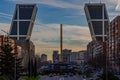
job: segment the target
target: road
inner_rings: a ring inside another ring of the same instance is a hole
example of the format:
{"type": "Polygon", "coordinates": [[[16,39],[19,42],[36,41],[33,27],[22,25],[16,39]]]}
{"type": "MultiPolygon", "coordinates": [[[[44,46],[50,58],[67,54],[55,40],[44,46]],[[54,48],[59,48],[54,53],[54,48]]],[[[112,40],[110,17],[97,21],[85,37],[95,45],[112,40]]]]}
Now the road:
{"type": "Polygon", "coordinates": [[[65,75],[61,75],[63,76],[55,76],[51,77],[47,76],[41,76],[41,79],[39,80],[85,80],[83,78],[78,75],[71,76],[65,75]]]}
{"type": "MultiPolygon", "coordinates": [[[[63,75],[59,76],[40,76],[40,80],[97,80],[95,79],[91,78],[93,79],[87,78],[88,79],[82,78],[82,76],[76,75],[70,76],[66,75],[63,75]]],[[[20,78],[22,79],[18,79],[21,80],[26,80],[24,79],[20,78]]]]}

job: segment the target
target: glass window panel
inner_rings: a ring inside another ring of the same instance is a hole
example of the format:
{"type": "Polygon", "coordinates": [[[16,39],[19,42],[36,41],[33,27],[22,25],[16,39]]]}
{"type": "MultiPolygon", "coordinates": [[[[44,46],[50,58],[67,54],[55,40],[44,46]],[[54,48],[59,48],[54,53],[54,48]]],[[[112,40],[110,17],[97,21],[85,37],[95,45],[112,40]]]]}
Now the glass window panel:
{"type": "Polygon", "coordinates": [[[105,34],[107,34],[107,31],[109,27],[109,24],[107,20],[106,22],[105,20],[104,25],[105,34]]]}
{"type": "Polygon", "coordinates": [[[88,6],[88,8],[90,15],[91,19],[102,19],[102,6],[88,6]]]}
{"type": "Polygon", "coordinates": [[[12,38],[10,39],[17,40],[17,37],[9,37],[12,38]]]}
{"type": "Polygon", "coordinates": [[[95,35],[101,35],[102,33],[102,21],[92,21],[92,24],[95,35]]]}
{"type": "Polygon", "coordinates": [[[20,21],[19,24],[19,34],[22,35],[27,35],[28,29],[29,29],[30,21],[20,21]]]}
{"type": "Polygon", "coordinates": [[[97,41],[101,41],[102,43],[102,37],[96,37],[96,38],[97,41]]]}
{"type": "Polygon", "coordinates": [[[16,9],[14,19],[17,19],[17,11],[16,9]]]}
{"type": "Polygon", "coordinates": [[[106,38],[105,36],[105,40],[108,40],[107,36],[106,38]]]}
{"type": "Polygon", "coordinates": [[[22,19],[31,19],[31,18],[33,11],[34,6],[20,6],[19,9],[19,18],[22,19]]]}
{"type": "Polygon", "coordinates": [[[17,22],[15,21],[13,21],[12,27],[10,35],[17,35],[17,22]]]}
{"type": "Polygon", "coordinates": [[[25,40],[27,38],[25,37],[19,37],[20,40],[25,40]]]}
{"type": "Polygon", "coordinates": [[[105,8],[104,9],[104,19],[108,19],[107,16],[107,14],[105,8]]]}

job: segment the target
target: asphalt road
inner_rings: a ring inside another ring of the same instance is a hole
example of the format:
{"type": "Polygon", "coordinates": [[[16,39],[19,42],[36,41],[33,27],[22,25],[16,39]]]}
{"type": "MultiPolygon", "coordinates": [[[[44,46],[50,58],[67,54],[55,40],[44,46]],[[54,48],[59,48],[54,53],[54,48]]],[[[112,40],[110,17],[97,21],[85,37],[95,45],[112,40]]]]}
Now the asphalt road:
{"type": "MultiPolygon", "coordinates": [[[[89,78],[85,79],[86,78],[82,78],[82,76],[76,75],[70,75],[72,76],[67,75],[55,76],[51,75],[53,76],[41,76],[40,74],[40,80],[97,80],[95,79],[91,78],[93,79],[89,78]]],[[[26,80],[24,79],[18,79],[21,80],[26,80]]]]}
{"type": "Polygon", "coordinates": [[[83,78],[78,75],[71,76],[65,75],[61,75],[63,76],[51,76],[53,77],[47,76],[41,76],[41,79],[39,80],[85,80],[83,78]]]}

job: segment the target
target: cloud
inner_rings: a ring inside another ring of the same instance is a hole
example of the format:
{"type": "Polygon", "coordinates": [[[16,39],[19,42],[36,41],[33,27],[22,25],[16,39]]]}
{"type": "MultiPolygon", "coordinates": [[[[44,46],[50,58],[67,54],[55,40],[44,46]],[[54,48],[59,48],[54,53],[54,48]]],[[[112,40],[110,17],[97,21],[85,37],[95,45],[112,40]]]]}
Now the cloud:
{"type": "Polygon", "coordinates": [[[120,0],[75,0],[74,1],[72,0],[67,1],[61,0],[7,0],[10,1],[17,3],[32,3],[43,4],[56,7],[65,8],[81,9],[83,9],[85,3],[90,3],[88,2],[93,3],[100,3],[100,2],[101,1],[102,4],[103,3],[107,4],[108,8],[113,8],[117,10],[120,8],[119,5],[120,7],[120,0]]]}
{"type": "MultiPolygon", "coordinates": [[[[59,48],[59,42],[60,38],[59,37],[60,35],[59,30],[59,26],[61,25],[57,24],[43,24],[39,25],[34,25],[33,31],[31,39],[35,44],[36,46],[36,48],[59,48]]],[[[63,25],[63,41],[65,46],[69,48],[73,48],[74,46],[74,48],[81,47],[86,47],[86,44],[90,41],[91,41],[89,30],[87,26],[83,26],[67,25],[63,25]]],[[[10,24],[6,23],[0,23],[0,30],[4,30],[4,31],[9,32],[10,26],[10,24]]],[[[0,34],[3,34],[4,36],[5,33],[1,31],[0,32],[0,34]]],[[[36,50],[37,54],[39,51],[37,52],[36,50]]]]}
{"type": "Polygon", "coordinates": [[[120,11],[120,0],[116,1],[117,3],[117,5],[115,9],[116,11],[120,11]]]}
{"type": "MultiPolygon", "coordinates": [[[[49,59],[53,58],[52,57],[52,54],[53,50],[59,50],[60,48],[59,39],[60,41],[59,34],[60,36],[59,30],[59,26],[61,25],[57,24],[41,24],[39,25],[34,25],[33,32],[32,34],[31,41],[33,41],[35,45],[35,50],[36,50],[35,52],[40,55],[40,54],[45,53],[47,54],[49,59]]],[[[89,41],[91,41],[89,30],[87,26],[81,26],[67,25],[63,25],[63,48],[72,49],[73,51],[77,51],[86,49],[86,46],[89,41]]],[[[4,23],[0,23],[0,30],[6,30],[4,31],[8,32],[10,28],[10,24],[4,23]]],[[[4,32],[0,31],[0,34],[4,34],[2,35],[6,34],[4,32]]]]}
{"type": "Polygon", "coordinates": [[[12,19],[13,16],[12,15],[0,12],[0,17],[10,19],[12,19]]]}
{"type": "MultiPolygon", "coordinates": [[[[7,0],[9,1],[17,3],[32,3],[43,4],[55,7],[64,8],[71,9],[75,9],[80,11],[78,12],[72,12],[74,13],[78,13],[80,15],[84,15],[84,5],[85,3],[89,3],[89,2],[90,1],[90,3],[96,3],[100,3],[100,0],[75,0],[74,1],[72,0],[67,1],[69,0],[65,1],[66,0],[7,0]]],[[[101,3],[105,3],[109,12],[111,17],[112,16],[113,16],[112,14],[111,16],[111,14],[113,11],[114,9],[116,11],[120,11],[120,0],[101,0],[101,3]],[[113,9],[112,12],[111,9],[113,9]]],[[[76,16],[72,16],[70,17],[75,17],[76,16]]],[[[115,14],[114,17],[115,16],[116,16],[115,14]]],[[[71,16],[67,16],[69,17],[71,16]]]]}
{"type": "Polygon", "coordinates": [[[63,8],[67,8],[80,9],[82,7],[79,5],[77,5],[70,3],[58,0],[7,0],[10,1],[18,3],[32,3],[43,4],[51,6],[63,8]]]}
{"type": "Polygon", "coordinates": [[[0,15],[7,16],[12,18],[12,15],[0,12],[0,15]]]}
{"type": "Polygon", "coordinates": [[[6,35],[6,33],[4,33],[7,32],[8,33],[10,28],[10,24],[6,23],[0,23],[0,35],[6,35]],[[2,30],[6,31],[4,32],[2,30]]]}
{"type": "MultiPolygon", "coordinates": [[[[54,50],[59,50],[60,45],[59,40],[60,40],[59,35],[60,37],[59,26],[61,25],[57,24],[46,24],[40,23],[40,25],[34,25],[33,31],[31,39],[34,43],[36,48],[36,53],[39,54],[45,53],[49,54],[49,59],[51,59],[53,49],[54,50]]],[[[83,26],[67,25],[63,25],[63,48],[72,49],[74,51],[78,50],[76,51],[78,51],[82,49],[86,49],[86,46],[89,41],[91,41],[89,30],[87,26],[83,26]]],[[[4,23],[0,23],[0,30],[4,30],[4,31],[8,32],[10,28],[10,24],[4,23]]],[[[4,32],[0,31],[0,34],[5,34],[4,32]]]]}
{"type": "MultiPolygon", "coordinates": [[[[108,13],[109,17],[113,17],[109,19],[111,19],[116,16],[120,14],[120,0],[101,0],[101,2],[101,3],[105,3],[108,13]]],[[[100,0],[87,0],[82,3],[86,2],[90,2],[89,1],[92,3],[99,3],[100,1],[100,0]]]]}
{"type": "MultiPolygon", "coordinates": [[[[34,28],[33,33],[31,38],[34,42],[37,48],[39,48],[38,51],[39,52],[41,52],[42,49],[43,51],[49,48],[53,50],[55,49],[59,49],[60,42],[59,44],[59,40],[60,41],[59,35],[60,37],[59,28],[60,25],[58,24],[43,24],[39,25],[35,25],[34,28]]],[[[63,25],[63,44],[64,46],[62,47],[66,48],[70,48],[74,50],[78,50],[78,49],[80,50],[84,48],[85,49],[88,42],[91,41],[90,35],[88,27],[84,26],[80,26],[68,25],[63,25]]]]}
{"type": "MultiPolygon", "coordinates": [[[[102,2],[106,2],[114,4],[118,4],[118,0],[105,0],[102,2]]],[[[101,1],[102,1],[103,0],[101,0],[101,1]]]]}
{"type": "Polygon", "coordinates": [[[103,3],[104,1],[107,5],[108,10],[109,9],[113,9],[117,11],[119,11],[120,9],[120,0],[104,0],[103,3]]]}

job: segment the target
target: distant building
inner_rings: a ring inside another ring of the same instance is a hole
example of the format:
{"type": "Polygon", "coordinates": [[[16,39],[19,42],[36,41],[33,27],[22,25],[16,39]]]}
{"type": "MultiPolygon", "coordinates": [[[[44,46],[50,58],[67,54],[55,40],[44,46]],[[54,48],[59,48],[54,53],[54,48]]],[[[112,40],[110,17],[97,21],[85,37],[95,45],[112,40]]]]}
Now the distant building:
{"type": "Polygon", "coordinates": [[[73,52],[70,54],[70,62],[73,63],[80,65],[84,65],[86,52],[88,51],[84,50],[83,51],[73,52]]]}
{"type": "Polygon", "coordinates": [[[24,64],[27,68],[29,60],[32,60],[35,56],[35,46],[32,41],[22,42],[20,41],[20,44],[18,44],[19,42],[15,43],[17,44],[21,46],[22,48],[22,55],[24,64]]]}
{"type": "Polygon", "coordinates": [[[105,57],[107,53],[107,49],[108,47],[106,42],[105,42],[92,41],[87,45],[87,49],[86,62],[87,62],[95,60],[97,57],[104,56],[100,58],[102,59],[101,60],[105,57]]]}
{"type": "Polygon", "coordinates": [[[95,41],[92,41],[88,43],[87,47],[87,51],[88,55],[86,57],[86,61],[93,60],[93,59],[95,56],[94,52],[93,54],[94,50],[95,41]]]}
{"type": "Polygon", "coordinates": [[[59,61],[59,53],[58,52],[60,51],[53,51],[53,63],[58,63],[59,61]]]}
{"type": "Polygon", "coordinates": [[[118,16],[116,17],[111,21],[110,25],[109,38],[109,64],[113,67],[115,67],[120,66],[119,62],[120,64],[120,16],[118,16]]]}
{"type": "Polygon", "coordinates": [[[61,52],[63,52],[63,57],[62,55],[63,60],[62,58],[63,62],[68,63],[70,63],[70,55],[72,50],[65,49],[61,52]]]}
{"type": "Polygon", "coordinates": [[[87,46],[87,52],[89,56],[89,58],[87,59],[91,60],[96,57],[96,55],[102,54],[103,52],[102,53],[103,49],[103,44],[102,43],[104,42],[91,41],[87,46]]]}
{"type": "Polygon", "coordinates": [[[39,69],[41,64],[40,61],[40,56],[36,54],[35,56],[37,63],[37,68],[39,69]]]}
{"type": "Polygon", "coordinates": [[[85,61],[85,56],[87,51],[85,50],[76,52],[72,52],[72,50],[64,49],[63,52],[63,62],[66,63],[70,63],[74,64],[83,65],[85,61]]]}
{"type": "Polygon", "coordinates": [[[42,54],[40,60],[41,58],[41,62],[47,62],[47,55],[46,54],[42,54]]]}

